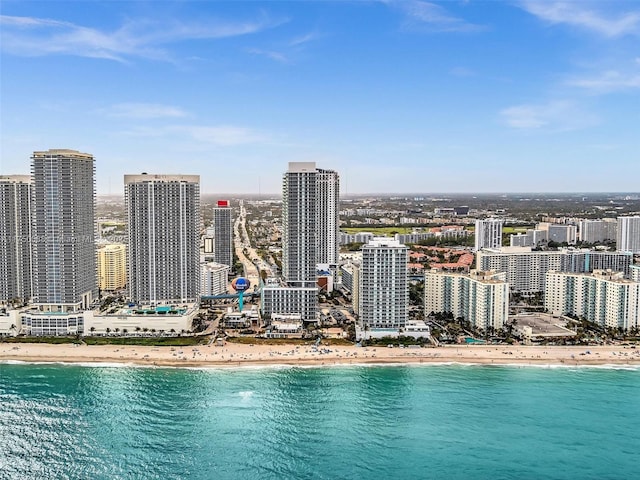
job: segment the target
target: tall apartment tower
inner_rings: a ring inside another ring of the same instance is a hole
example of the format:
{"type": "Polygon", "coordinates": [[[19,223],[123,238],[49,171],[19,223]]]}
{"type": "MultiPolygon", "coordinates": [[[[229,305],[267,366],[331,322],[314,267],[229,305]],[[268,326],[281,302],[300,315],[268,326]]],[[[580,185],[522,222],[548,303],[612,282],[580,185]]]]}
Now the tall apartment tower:
{"type": "Polygon", "coordinates": [[[339,261],[339,177],[337,172],[330,170],[316,169],[317,201],[317,263],[324,264],[337,265],[339,261]]]}
{"type": "Polygon", "coordinates": [[[490,218],[482,220],[478,219],[475,223],[475,251],[478,251],[484,248],[500,248],[502,245],[502,234],[503,220],[501,219],[490,218]]]}
{"type": "Polygon", "coordinates": [[[314,162],[289,162],[289,170],[283,175],[283,202],[282,215],[283,231],[282,235],[283,247],[283,278],[289,287],[316,287],[316,278],[318,229],[317,178],[316,166],[314,162]]]}
{"type": "Polygon", "coordinates": [[[399,242],[385,237],[375,238],[362,247],[362,260],[359,278],[359,306],[358,310],[359,318],[362,327],[378,328],[403,328],[408,318],[408,248],[399,242]]]}
{"type": "Polygon", "coordinates": [[[31,247],[32,181],[30,175],[12,175],[10,176],[0,176],[0,260],[0,304],[9,301],[29,302],[32,296],[31,247]]]}
{"type": "Polygon", "coordinates": [[[46,151],[35,151],[32,157],[33,195],[32,236],[33,301],[47,311],[75,311],[81,309],[88,309],[97,297],[95,232],[95,167],[93,155],[65,149],[53,149],[46,151]]]}
{"type": "Polygon", "coordinates": [[[199,301],[200,280],[200,270],[199,237],[201,220],[200,213],[199,175],[157,175],[144,173],[139,175],[124,175],[125,199],[128,221],[128,270],[129,294],[132,301],[140,303],[189,303],[199,301]]]}
{"type": "Polygon", "coordinates": [[[618,217],[617,234],[617,251],[640,253],[640,216],[629,216],[627,217],[618,217]]]}
{"type": "Polygon", "coordinates": [[[228,200],[219,200],[213,210],[214,244],[214,262],[233,267],[233,234],[232,211],[228,200]]]}

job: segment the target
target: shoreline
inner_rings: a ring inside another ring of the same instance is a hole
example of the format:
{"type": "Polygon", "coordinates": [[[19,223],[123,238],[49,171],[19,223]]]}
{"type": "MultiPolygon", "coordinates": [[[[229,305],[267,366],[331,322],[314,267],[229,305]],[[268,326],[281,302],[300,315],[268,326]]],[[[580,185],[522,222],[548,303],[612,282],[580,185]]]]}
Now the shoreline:
{"type": "Polygon", "coordinates": [[[311,346],[281,345],[252,345],[228,343],[224,346],[171,347],[94,345],[0,344],[0,362],[11,362],[97,365],[108,364],[155,367],[199,368],[278,367],[309,367],[370,365],[375,366],[447,364],[475,365],[558,367],[603,366],[640,367],[640,351],[629,347],[612,345],[602,346],[532,346],[510,345],[501,346],[487,345],[456,345],[416,349],[402,348],[339,346],[321,346],[317,349],[311,346]]]}

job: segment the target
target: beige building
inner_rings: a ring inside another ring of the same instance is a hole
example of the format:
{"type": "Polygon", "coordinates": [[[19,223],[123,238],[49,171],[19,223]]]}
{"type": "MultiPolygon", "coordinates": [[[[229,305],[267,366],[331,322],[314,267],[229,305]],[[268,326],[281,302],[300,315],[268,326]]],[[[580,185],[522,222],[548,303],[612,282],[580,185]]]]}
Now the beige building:
{"type": "Polygon", "coordinates": [[[98,283],[100,290],[104,290],[111,291],[125,288],[127,279],[126,258],[126,245],[122,244],[109,244],[98,248],[97,253],[97,267],[98,283]]]}

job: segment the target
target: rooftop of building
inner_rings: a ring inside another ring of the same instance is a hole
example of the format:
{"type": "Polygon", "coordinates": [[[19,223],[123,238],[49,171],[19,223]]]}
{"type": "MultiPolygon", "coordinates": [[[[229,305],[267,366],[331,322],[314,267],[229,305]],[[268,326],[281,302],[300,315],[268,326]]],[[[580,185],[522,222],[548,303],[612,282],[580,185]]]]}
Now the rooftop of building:
{"type": "Polygon", "coordinates": [[[4,182],[13,183],[27,183],[31,184],[32,183],[32,179],[31,175],[0,175],[0,181],[4,182]]]}
{"type": "Polygon", "coordinates": [[[175,182],[200,183],[200,175],[168,174],[149,174],[144,172],[140,174],[124,174],[124,184],[151,182],[175,182]]]}
{"type": "Polygon", "coordinates": [[[93,160],[93,155],[88,153],[83,153],[75,150],[69,149],[50,149],[46,151],[34,151],[32,158],[41,157],[50,157],[52,156],[63,157],[84,158],[93,160]]]}

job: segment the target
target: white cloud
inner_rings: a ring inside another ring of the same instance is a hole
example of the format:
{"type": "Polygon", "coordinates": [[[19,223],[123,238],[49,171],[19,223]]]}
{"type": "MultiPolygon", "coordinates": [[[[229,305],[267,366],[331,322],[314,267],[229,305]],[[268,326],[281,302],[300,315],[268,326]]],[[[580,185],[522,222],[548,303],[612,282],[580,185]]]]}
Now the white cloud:
{"type": "Polygon", "coordinates": [[[169,22],[139,21],[126,23],[114,31],[106,31],[56,20],[30,17],[0,16],[1,45],[3,50],[16,55],[35,56],[59,54],[108,59],[124,62],[131,57],[141,57],[159,60],[170,60],[170,55],[160,46],[187,40],[216,39],[251,34],[280,25],[286,20],[273,20],[265,16],[254,21],[242,22],[223,22],[211,20],[195,22],[183,22],[176,20],[169,22]]]}
{"type": "Polygon", "coordinates": [[[473,32],[486,30],[486,26],[470,23],[463,19],[450,14],[446,9],[441,6],[434,3],[420,0],[383,0],[383,2],[402,11],[408,20],[404,27],[411,30],[424,30],[434,32],[473,32]]]}
{"type": "Polygon", "coordinates": [[[252,48],[247,50],[247,52],[256,55],[264,56],[272,60],[282,63],[289,63],[289,58],[283,53],[271,50],[265,50],[256,48],[252,48]]]}
{"type": "MultiPolygon", "coordinates": [[[[588,1],[558,1],[524,0],[519,3],[523,9],[542,20],[551,24],[565,24],[593,31],[608,37],[616,37],[626,35],[640,35],[640,9],[616,14],[606,14],[588,7],[588,1]]],[[[627,5],[639,5],[630,1],[627,5]]],[[[600,5],[606,5],[605,1],[600,5]]]]}
{"type": "Polygon", "coordinates": [[[568,85],[582,88],[597,93],[606,93],[616,91],[640,88],[640,72],[628,73],[624,73],[614,70],[609,70],[597,76],[586,78],[574,78],[567,81],[568,85]]]}
{"type": "Polygon", "coordinates": [[[198,141],[212,144],[216,146],[233,146],[263,142],[268,139],[265,135],[248,128],[232,126],[178,126],[171,129],[175,131],[184,133],[198,141]]]}
{"type": "Polygon", "coordinates": [[[144,103],[121,103],[100,111],[110,116],[115,117],[142,119],[186,117],[188,113],[178,107],[168,105],[144,103]]]}
{"type": "Polygon", "coordinates": [[[181,138],[189,142],[194,142],[211,146],[228,147],[251,144],[271,142],[269,136],[256,130],[244,127],[228,125],[217,125],[213,126],[203,125],[170,125],[162,127],[156,128],[145,126],[136,127],[120,134],[135,137],[173,137],[173,141],[181,138]]]}
{"type": "Polygon", "coordinates": [[[597,124],[598,120],[596,116],[583,110],[570,101],[556,101],[543,104],[525,104],[513,106],[502,110],[500,114],[507,125],[513,128],[523,130],[554,131],[566,131],[582,129],[597,124]]]}
{"type": "Polygon", "coordinates": [[[289,46],[293,47],[301,45],[310,42],[319,38],[320,38],[320,34],[317,32],[311,32],[304,35],[293,38],[289,43],[289,46]]]}

